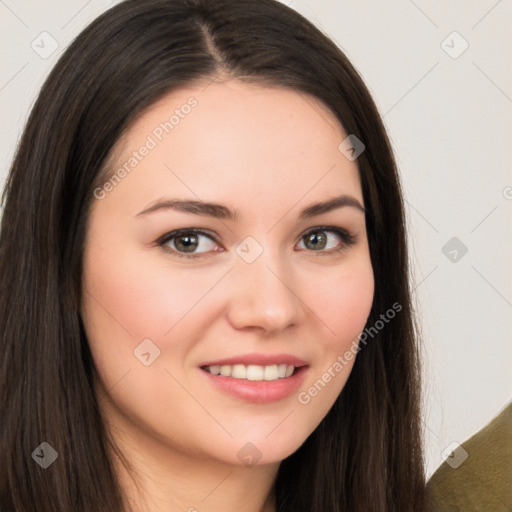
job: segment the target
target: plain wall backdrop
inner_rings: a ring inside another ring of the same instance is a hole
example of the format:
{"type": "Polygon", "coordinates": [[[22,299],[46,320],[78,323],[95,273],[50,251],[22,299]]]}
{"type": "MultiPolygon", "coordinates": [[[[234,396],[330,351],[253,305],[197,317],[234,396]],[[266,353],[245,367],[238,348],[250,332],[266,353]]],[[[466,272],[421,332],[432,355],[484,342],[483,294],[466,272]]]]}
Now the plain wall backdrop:
{"type": "MultiPolygon", "coordinates": [[[[512,3],[508,0],[453,1],[399,0],[392,1],[282,0],[301,13],[335,41],[362,75],[383,117],[394,148],[403,182],[410,233],[411,262],[414,270],[413,283],[421,325],[424,350],[424,420],[428,477],[448,453],[490,421],[512,399],[512,271],[512,181],[510,143],[512,132],[512,89],[511,52],[512,3]]],[[[0,0],[0,145],[3,158],[0,167],[0,183],[3,187],[14,152],[30,109],[47,74],[65,48],[88,23],[116,2],[107,0],[0,0]]]]}

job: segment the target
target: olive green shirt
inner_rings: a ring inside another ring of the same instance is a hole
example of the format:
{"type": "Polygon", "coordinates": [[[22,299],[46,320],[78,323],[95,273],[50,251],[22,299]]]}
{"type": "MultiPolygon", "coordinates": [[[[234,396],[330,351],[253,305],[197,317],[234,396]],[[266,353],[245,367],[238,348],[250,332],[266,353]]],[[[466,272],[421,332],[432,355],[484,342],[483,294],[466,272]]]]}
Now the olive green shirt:
{"type": "Polygon", "coordinates": [[[427,512],[512,512],[512,401],[494,420],[453,451],[432,476],[427,485],[427,512]]]}

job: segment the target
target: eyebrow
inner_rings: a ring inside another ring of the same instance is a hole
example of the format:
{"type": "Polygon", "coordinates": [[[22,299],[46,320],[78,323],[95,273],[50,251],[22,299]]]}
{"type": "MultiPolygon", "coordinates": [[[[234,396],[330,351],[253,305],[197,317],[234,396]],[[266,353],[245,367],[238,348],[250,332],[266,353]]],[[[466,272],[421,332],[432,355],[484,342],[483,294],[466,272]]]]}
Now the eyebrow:
{"type": "MultiPolygon", "coordinates": [[[[226,220],[234,221],[238,221],[240,217],[239,211],[235,209],[231,209],[225,205],[194,200],[174,199],[163,199],[149,206],[135,216],[140,216],[164,210],[172,210],[184,212],[226,220]]],[[[355,197],[348,195],[341,195],[329,200],[308,205],[299,214],[299,219],[302,220],[326,213],[344,207],[353,207],[366,214],[366,210],[355,197]]]]}

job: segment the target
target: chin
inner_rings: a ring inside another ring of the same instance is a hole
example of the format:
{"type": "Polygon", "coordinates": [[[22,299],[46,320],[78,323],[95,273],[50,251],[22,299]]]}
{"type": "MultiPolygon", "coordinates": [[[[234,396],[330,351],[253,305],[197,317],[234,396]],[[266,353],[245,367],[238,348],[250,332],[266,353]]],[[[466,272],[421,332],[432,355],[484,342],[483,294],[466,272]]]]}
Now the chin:
{"type": "Polygon", "coordinates": [[[293,437],[286,437],[282,434],[278,434],[267,437],[268,433],[252,436],[247,436],[241,441],[236,440],[232,443],[236,462],[237,465],[244,465],[248,467],[279,463],[297,451],[307,438],[308,436],[298,437],[295,430],[293,437]]]}

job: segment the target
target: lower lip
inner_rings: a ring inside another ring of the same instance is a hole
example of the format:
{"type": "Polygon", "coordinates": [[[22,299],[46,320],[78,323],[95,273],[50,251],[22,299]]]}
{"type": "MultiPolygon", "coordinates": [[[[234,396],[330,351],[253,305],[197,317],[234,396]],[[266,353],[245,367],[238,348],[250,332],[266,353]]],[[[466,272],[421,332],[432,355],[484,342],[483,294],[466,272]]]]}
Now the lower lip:
{"type": "Polygon", "coordinates": [[[272,381],[252,381],[244,379],[239,379],[212,374],[206,370],[199,369],[210,381],[215,386],[222,391],[245,401],[250,402],[263,404],[278,401],[288,397],[299,390],[304,380],[308,367],[304,366],[297,369],[292,376],[272,381]]]}

